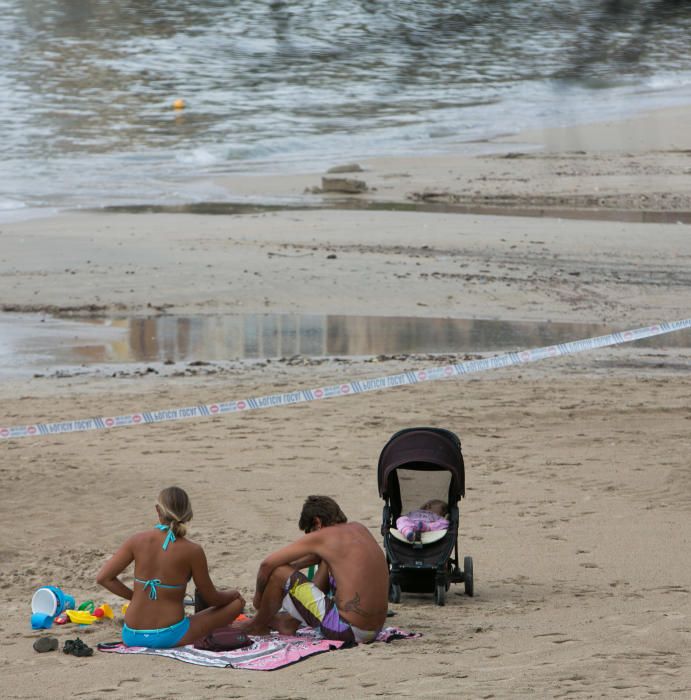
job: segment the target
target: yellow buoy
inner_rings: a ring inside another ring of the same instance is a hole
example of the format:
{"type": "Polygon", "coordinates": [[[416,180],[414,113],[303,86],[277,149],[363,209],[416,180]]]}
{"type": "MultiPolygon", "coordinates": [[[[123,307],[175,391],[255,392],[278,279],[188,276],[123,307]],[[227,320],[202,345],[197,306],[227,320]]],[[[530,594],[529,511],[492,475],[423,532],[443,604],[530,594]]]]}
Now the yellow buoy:
{"type": "Polygon", "coordinates": [[[178,98],[173,103],[173,108],[177,110],[185,109],[186,105],[184,99],[178,98]]]}

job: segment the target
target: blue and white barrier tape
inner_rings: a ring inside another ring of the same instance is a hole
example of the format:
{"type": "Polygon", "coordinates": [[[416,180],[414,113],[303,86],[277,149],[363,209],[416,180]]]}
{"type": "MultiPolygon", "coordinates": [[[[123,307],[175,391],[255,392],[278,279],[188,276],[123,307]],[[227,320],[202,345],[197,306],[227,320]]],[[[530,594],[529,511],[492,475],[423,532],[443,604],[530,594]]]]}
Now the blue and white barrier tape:
{"type": "Polygon", "coordinates": [[[278,406],[284,406],[432,381],[587,351],[603,347],[626,343],[691,327],[691,319],[687,319],[576,341],[505,354],[479,360],[465,361],[458,364],[406,372],[398,374],[363,380],[354,380],[326,387],[301,390],[252,398],[156,411],[149,410],[127,415],[110,417],[98,417],[11,427],[0,427],[0,440],[78,432],[216,416],[278,406]]]}

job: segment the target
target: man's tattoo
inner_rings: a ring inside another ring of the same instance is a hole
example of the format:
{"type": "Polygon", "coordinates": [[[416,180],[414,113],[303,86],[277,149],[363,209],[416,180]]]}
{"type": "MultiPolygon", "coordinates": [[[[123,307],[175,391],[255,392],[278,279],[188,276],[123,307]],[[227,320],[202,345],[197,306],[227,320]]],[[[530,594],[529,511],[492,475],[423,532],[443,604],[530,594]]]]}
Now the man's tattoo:
{"type": "Polygon", "coordinates": [[[352,611],[357,613],[365,617],[369,617],[374,614],[367,611],[360,607],[360,595],[356,592],[354,597],[343,605],[343,611],[352,611]]]}

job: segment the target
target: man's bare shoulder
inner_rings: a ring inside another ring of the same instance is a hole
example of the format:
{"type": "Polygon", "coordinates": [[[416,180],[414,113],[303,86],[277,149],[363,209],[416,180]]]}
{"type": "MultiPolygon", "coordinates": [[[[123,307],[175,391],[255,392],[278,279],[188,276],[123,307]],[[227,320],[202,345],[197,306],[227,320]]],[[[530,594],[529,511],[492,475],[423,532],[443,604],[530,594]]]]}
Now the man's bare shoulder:
{"type": "Polygon", "coordinates": [[[368,528],[363,524],[356,521],[351,521],[326,528],[322,532],[330,534],[335,537],[351,539],[373,539],[373,538],[368,528]]]}

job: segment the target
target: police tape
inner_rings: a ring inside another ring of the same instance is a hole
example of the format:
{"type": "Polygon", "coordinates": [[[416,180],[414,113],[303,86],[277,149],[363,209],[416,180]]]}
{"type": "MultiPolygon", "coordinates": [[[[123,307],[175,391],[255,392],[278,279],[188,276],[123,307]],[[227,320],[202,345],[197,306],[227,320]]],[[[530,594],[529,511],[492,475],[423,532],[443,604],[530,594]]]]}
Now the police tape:
{"type": "Polygon", "coordinates": [[[108,417],[97,417],[11,427],[0,427],[0,440],[61,434],[200,418],[207,418],[265,408],[290,405],[352,395],[427,382],[547,359],[635,341],[684,329],[691,328],[691,318],[575,341],[505,354],[478,360],[464,361],[460,363],[369,379],[348,381],[330,386],[311,389],[303,389],[272,395],[155,411],[143,411],[128,415],[108,417]]]}

